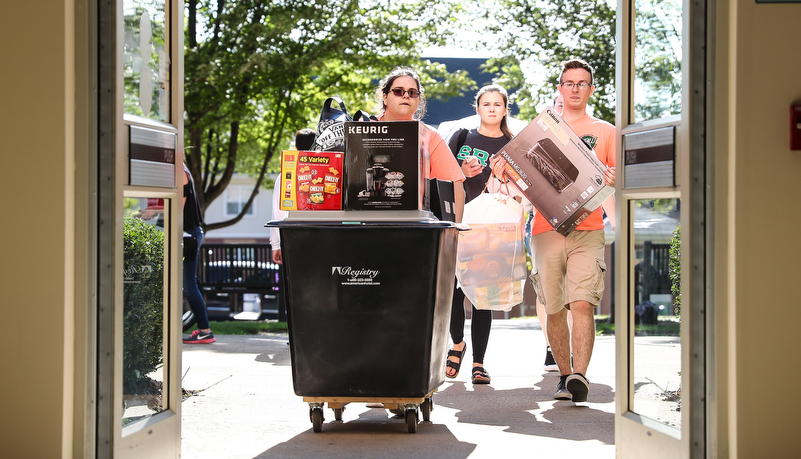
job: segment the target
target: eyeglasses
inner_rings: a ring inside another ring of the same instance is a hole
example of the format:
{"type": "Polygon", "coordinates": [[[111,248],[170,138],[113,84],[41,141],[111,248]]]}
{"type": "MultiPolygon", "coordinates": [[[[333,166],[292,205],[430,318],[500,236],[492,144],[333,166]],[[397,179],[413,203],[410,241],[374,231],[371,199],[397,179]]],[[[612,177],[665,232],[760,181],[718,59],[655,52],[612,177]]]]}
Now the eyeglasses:
{"type": "Polygon", "coordinates": [[[583,81],[578,83],[570,82],[564,82],[560,84],[565,88],[569,90],[571,90],[575,87],[580,90],[583,90],[588,88],[592,85],[590,83],[584,82],[583,81]]]}
{"type": "Polygon", "coordinates": [[[389,91],[397,97],[402,97],[406,94],[408,94],[410,98],[415,99],[420,96],[420,91],[413,89],[405,90],[401,88],[394,88],[389,91]]]}

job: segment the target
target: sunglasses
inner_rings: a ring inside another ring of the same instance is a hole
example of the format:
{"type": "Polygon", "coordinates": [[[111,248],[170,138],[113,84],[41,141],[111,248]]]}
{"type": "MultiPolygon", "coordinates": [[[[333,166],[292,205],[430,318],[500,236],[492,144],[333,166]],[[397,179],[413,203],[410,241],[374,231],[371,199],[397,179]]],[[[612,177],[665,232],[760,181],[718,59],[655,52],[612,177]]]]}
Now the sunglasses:
{"type": "Polygon", "coordinates": [[[406,90],[399,88],[394,88],[389,91],[397,97],[402,97],[406,94],[408,94],[410,98],[415,99],[420,96],[420,91],[413,89],[406,90]]]}

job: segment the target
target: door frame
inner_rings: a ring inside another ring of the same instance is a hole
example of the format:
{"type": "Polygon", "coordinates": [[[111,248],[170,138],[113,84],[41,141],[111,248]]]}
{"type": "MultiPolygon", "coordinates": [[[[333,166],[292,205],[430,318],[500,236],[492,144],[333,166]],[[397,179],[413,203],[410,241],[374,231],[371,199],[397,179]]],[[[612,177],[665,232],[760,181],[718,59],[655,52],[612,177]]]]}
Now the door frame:
{"type": "Polygon", "coordinates": [[[180,457],[181,423],[181,295],[182,287],[181,256],[183,170],[181,166],[183,159],[183,18],[184,4],[182,0],[164,0],[168,10],[165,31],[169,40],[170,66],[170,102],[171,123],[132,121],[124,115],[124,51],[123,0],[99,2],[92,6],[96,18],[97,124],[97,217],[96,272],[97,326],[95,351],[96,371],[94,430],[95,434],[95,457],[180,457]],[[132,196],[170,199],[172,206],[165,206],[165,255],[163,403],[164,410],[146,419],[122,427],[123,293],[123,198],[132,196]],[[129,184],[129,125],[142,124],[176,134],[174,187],[133,186],[129,184]]]}
{"type": "Polygon", "coordinates": [[[712,95],[709,83],[712,79],[711,50],[713,25],[710,21],[713,4],[707,0],[683,1],[682,48],[682,112],[680,116],[667,119],[633,123],[634,102],[632,95],[634,76],[634,0],[619,0],[617,12],[618,66],[616,70],[617,88],[618,163],[617,174],[617,242],[615,251],[616,293],[615,303],[617,356],[615,425],[617,457],[706,457],[712,446],[713,419],[707,415],[715,402],[708,388],[714,387],[714,364],[708,343],[713,341],[714,310],[712,297],[714,273],[712,232],[707,223],[713,221],[713,176],[708,154],[712,149],[709,133],[712,95]],[[681,198],[680,222],[682,227],[681,246],[682,321],[681,325],[682,385],[681,429],[669,427],[634,412],[631,376],[633,369],[633,335],[634,317],[630,281],[633,270],[629,263],[632,215],[630,202],[635,199],[668,198],[681,198]],[[625,177],[623,136],[628,134],[675,125],[676,139],[675,186],[628,190],[624,187],[625,177]]]}

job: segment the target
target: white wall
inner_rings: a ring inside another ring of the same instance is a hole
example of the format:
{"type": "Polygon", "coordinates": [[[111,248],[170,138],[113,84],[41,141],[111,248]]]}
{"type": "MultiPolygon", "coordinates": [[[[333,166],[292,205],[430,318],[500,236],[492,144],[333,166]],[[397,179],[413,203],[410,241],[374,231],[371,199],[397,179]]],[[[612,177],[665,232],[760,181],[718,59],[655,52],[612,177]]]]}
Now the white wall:
{"type": "MultiPolygon", "coordinates": [[[[225,242],[266,242],[269,238],[269,229],[263,226],[271,219],[272,203],[272,190],[266,190],[262,187],[253,202],[253,215],[246,215],[238,222],[231,226],[206,232],[205,238],[211,242],[218,241],[225,242]]],[[[207,224],[228,220],[234,217],[225,214],[225,193],[218,198],[206,209],[205,220],[207,224]]],[[[241,187],[246,193],[253,189],[255,181],[246,175],[236,173],[232,179],[227,191],[231,192],[235,188],[241,187]]],[[[274,183],[275,176],[267,176],[264,180],[270,184],[274,183]]]]}
{"type": "Polygon", "coordinates": [[[83,411],[88,409],[85,394],[85,359],[87,306],[86,254],[88,222],[86,205],[88,116],[85,110],[89,77],[85,59],[89,48],[86,44],[86,18],[75,18],[74,11],[78,6],[85,11],[86,5],[78,0],[44,0],[36,2],[4,2],[0,22],[0,63],[0,144],[2,148],[2,166],[0,170],[0,210],[3,220],[0,224],[0,278],[3,350],[0,354],[0,389],[3,421],[0,430],[3,457],[83,457],[83,411]]]}
{"type": "Polygon", "coordinates": [[[717,2],[715,79],[711,88],[716,94],[714,149],[716,196],[714,204],[714,246],[716,255],[715,324],[715,347],[718,380],[712,396],[720,407],[716,422],[729,429],[727,438],[719,438],[719,457],[787,457],[797,455],[798,414],[801,410],[801,368],[798,356],[801,316],[797,286],[800,277],[801,244],[796,233],[801,224],[797,200],[801,170],[801,151],[789,150],[789,106],[801,102],[801,36],[798,32],[801,4],[764,4],[749,0],[736,0],[732,2],[717,2]]]}

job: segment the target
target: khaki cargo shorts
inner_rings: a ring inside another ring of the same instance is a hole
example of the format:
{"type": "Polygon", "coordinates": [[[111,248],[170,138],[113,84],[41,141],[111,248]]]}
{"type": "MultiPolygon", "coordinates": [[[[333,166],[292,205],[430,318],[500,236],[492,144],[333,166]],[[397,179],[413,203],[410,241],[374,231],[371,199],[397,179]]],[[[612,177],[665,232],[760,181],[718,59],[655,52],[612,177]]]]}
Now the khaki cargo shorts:
{"type": "Polygon", "coordinates": [[[545,307],[548,314],[558,313],[574,301],[587,301],[595,307],[599,305],[603,294],[606,271],[606,265],[604,261],[605,239],[603,230],[581,231],[577,230],[572,232],[566,237],[554,231],[549,231],[532,236],[531,242],[533,267],[531,277],[538,299],[545,307]]]}

